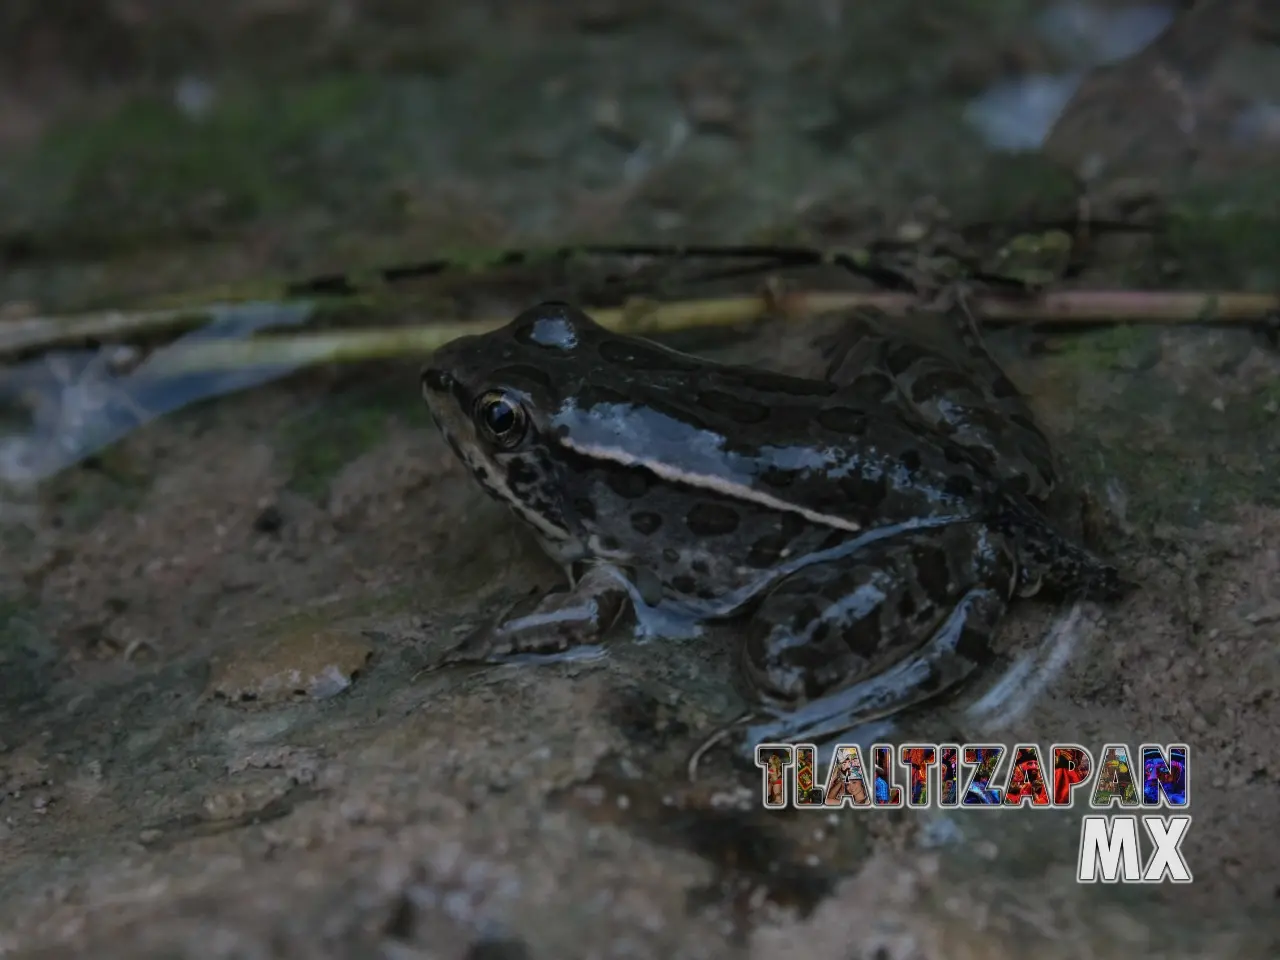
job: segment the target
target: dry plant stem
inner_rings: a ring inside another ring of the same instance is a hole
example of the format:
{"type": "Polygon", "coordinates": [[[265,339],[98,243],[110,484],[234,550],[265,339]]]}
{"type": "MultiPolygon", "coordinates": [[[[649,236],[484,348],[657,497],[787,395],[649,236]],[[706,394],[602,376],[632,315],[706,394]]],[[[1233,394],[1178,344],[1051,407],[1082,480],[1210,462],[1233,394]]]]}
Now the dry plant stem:
{"type": "Polygon", "coordinates": [[[126,340],[128,335],[144,331],[182,330],[197,327],[209,321],[211,314],[219,309],[218,304],[202,308],[141,311],[109,311],[79,315],[32,317],[0,321],[0,355],[37,348],[46,348],[89,340],[126,340]]]}
{"type": "MultiPolygon", "coordinates": [[[[506,318],[330,333],[265,336],[241,341],[207,341],[171,347],[157,373],[168,375],[199,370],[232,369],[261,365],[306,366],[323,363],[352,362],[416,354],[424,356],[459,336],[489,331],[510,321],[506,318]]],[[[1259,320],[1280,311],[1280,297],[1269,294],[1193,292],[1102,291],[1069,290],[1024,297],[979,296],[969,302],[988,323],[1235,323],[1259,320]]],[[[786,318],[800,318],[821,312],[872,306],[894,316],[920,306],[920,300],[911,294],[883,292],[789,292],[774,297],[750,296],[657,303],[638,301],[620,309],[590,311],[606,327],[631,333],[652,334],[699,327],[734,325],[755,320],[770,309],[786,318]]],[[[103,337],[184,322],[200,312],[188,310],[138,314],[102,314],[89,317],[16,321],[16,332],[0,323],[0,353],[16,347],[51,346],[73,338],[103,337]],[[34,332],[38,323],[50,325],[43,340],[34,332]]]]}

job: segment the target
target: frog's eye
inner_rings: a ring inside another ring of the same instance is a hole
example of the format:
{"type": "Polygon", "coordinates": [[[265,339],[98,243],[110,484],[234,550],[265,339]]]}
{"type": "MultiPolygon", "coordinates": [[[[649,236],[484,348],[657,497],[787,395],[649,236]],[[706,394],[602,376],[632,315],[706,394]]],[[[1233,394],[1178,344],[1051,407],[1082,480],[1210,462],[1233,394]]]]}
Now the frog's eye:
{"type": "Polygon", "coordinates": [[[488,391],[480,397],[475,406],[475,420],[481,432],[494,444],[505,449],[513,448],[523,439],[527,426],[527,418],[524,408],[512,397],[503,391],[488,391]]]}

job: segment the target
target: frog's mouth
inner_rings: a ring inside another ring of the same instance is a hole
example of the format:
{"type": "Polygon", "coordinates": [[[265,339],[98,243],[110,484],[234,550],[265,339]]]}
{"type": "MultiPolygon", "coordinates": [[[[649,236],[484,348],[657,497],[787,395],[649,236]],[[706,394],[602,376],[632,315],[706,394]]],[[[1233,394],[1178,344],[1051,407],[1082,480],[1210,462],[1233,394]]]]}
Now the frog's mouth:
{"type": "Polygon", "coordinates": [[[474,425],[466,412],[470,410],[470,396],[463,386],[446,372],[429,367],[422,373],[421,386],[423,398],[434,421],[457,457],[474,470],[475,465],[464,451],[464,446],[475,446],[474,425]],[[465,437],[470,443],[461,442],[465,437]]]}

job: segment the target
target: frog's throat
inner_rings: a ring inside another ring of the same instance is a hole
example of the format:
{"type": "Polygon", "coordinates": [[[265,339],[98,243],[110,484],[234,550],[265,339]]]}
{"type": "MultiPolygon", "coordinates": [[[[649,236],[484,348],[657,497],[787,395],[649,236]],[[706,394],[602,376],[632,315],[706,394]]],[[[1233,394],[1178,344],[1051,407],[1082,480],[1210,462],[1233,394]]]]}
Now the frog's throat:
{"type": "Polygon", "coordinates": [[[817,511],[778,498],[740,482],[714,475],[689,473],[663,462],[636,456],[618,448],[595,444],[586,444],[567,438],[560,438],[559,442],[575,453],[591,459],[604,460],[626,466],[644,468],[664,480],[718,493],[734,499],[756,503],[774,510],[795,513],[816,524],[849,532],[861,532],[861,525],[845,517],[817,511]]]}

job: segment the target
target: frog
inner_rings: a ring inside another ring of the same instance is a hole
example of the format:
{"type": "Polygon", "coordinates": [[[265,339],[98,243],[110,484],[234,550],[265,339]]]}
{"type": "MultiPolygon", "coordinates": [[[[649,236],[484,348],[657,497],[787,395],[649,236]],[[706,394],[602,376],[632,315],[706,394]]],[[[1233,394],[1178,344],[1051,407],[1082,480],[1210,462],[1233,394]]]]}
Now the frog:
{"type": "Polygon", "coordinates": [[[991,640],[1010,602],[1041,590],[1118,595],[1123,588],[1117,569],[1057,531],[1041,507],[1057,480],[1049,444],[1018,393],[970,330],[970,351],[987,359],[970,368],[893,335],[871,338],[852,321],[849,335],[829,345],[824,375],[809,378],[697,357],[637,336],[610,331],[570,304],[549,301],[524,311],[499,330],[457,339],[438,350],[422,374],[422,395],[448,445],[489,495],[506,504],[565,572],[567,586],[533,599],[473,632],[434,665],[543,661],[595,650],[624,614],[633,614],[638,638],[700,637],[711,624],[732,624],[737,638],[736,677],[754,704],[780,718],[819,704],[821,724],[833,730],[896,714],[954,689],[997,658],[991,640]]]}

